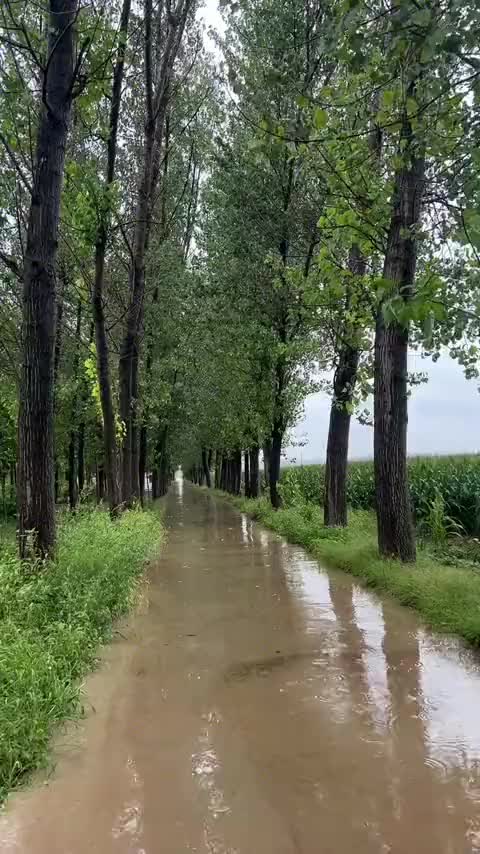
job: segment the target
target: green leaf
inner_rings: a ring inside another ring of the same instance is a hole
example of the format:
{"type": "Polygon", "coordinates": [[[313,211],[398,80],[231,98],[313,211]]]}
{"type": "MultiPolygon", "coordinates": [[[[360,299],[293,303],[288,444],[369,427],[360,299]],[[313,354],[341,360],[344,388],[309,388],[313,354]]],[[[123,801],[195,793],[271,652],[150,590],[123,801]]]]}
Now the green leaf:
{"type": "Polygon", "coordinates": [[[423,47],[420,56],[420,62],[423,64],[428,64],[434,56],[435,50],[435,46],[431,43],[426,42],[423,47]]]}
{"type": "Polygon", "coordinates": [[[432,336],[434,327],[434,315],[430,311],[424,319],[423,324],[423,334],[426,341],[430,340],[432,336]]]}
{"type": "Polygon", "coordinates": [[[309,98],[306,96],[302,94],[300,94],[297,98],[297,105],[301,108],[306,108],[309,106],[310,102],[309,98]]]}
{"type": "Polygon", "coordinates": [[[418,105],[417,101],[413,98],[412,97],[408,97],[406,103],[406,108],[409,115],[410,116],[417,113],[418,111],[418,105]]]}
{"type": "Polygon", "coordinates": [[[324,128],[327,124],[328,120],[328,114],[323,108],[317,107],[314,112],[314,123],[315,127],[319,130],[324,128]]]}
{"type": "Polygon", "coordinates": [[[429,9],[425,8],[420,9],[412,14],[412,22],[419,26],[423,27],[428,25],[431,19],[431,13],[429,9]]]}
{"type": "Polygon", "coordinates": [[[395,93],[391,90],[385,90],[382,95],[382,103],[385,108],[388,108],[393,106],[395,98],[395,93]]]}

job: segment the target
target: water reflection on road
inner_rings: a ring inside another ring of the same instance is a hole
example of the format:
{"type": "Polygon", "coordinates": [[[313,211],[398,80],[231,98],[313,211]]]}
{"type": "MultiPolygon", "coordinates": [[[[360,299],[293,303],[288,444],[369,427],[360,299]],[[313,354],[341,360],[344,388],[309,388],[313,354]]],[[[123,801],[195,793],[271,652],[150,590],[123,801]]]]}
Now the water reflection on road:
{"type": "Polygon", "coordinates": [[[6,854],[77,854],[211,852],[215,854],[293,854],[297,852],[344,854],[461,854],[480,851],[480,728],[476,722],[480,699],[479,657],[455,642],[426,632],[411,612],[363,590],[341,573],[323,571],[302,551],[260,528],[213,497],[177,483],[166,504],[170,536],[162,557],[151,571],[146,603],[126,629],[127,636],[108,650],[104,667],[88,681],[88,695],[95,710],[80,727],[69,731],[57,750],[58,765],[47,786],[40,785],[12,799],[0,823],[0,850],[6,854]]]}

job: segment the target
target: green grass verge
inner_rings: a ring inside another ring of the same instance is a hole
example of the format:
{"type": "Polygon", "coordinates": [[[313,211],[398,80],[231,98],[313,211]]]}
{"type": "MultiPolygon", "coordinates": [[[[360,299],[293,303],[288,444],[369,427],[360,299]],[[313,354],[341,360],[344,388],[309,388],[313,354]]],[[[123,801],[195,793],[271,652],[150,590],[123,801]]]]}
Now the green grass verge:
{"type": "Polygon", "coordinates": [[[306,504],[274,511],[266,499],[251,500],[233,497],[224,493],[218,493],[244,512],[285,537],[288,541],[302,545],[314,556],[361,579],[366,585],[389,593],[404,605],[412,607],[420,613],[431,627],[446,632],[457,634],[476,646],[480,646],[480,575],[474,569],[448,565],[438,561],[424,548],[419,548],[417,563],[409,566],[392,560],[379,559],[376,542],[376,524],[374,514],[366,511],[351,511],[349,527],[345,529],[327,529],[323,524],[321,508],[313,504],[306,504]]]}
{"type": "Polygon", "coordinates": [[[114,523],[105,511],[91,509],[71,518],[65,517],[60,526],[57,556],[54,562],[29,570],[20,564],[8,536],[3,539],[0,556],[0,801],[24,779],[26,774],[45,762],[54,725],[80,712],[80,677],[94,666],[99,645],[110,637],[113,620],[128,610],[134,600],[140,576],[145,562],[159,546],[163,531],[159,515],[152,512],[129,511],[114,523]]]}

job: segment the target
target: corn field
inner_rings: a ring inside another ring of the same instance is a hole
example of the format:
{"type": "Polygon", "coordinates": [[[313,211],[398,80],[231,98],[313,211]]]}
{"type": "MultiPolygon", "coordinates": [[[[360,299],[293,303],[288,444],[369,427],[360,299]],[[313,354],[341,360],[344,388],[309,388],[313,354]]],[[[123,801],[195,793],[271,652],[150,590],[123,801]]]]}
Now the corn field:
{"type": "MultiPolygon", "coordinates": [[[[410,493],[416,521],[419,525],[431,514],[435,501],[442,497],[446,517],[454,522],[466,535],[477,535],[480,531],[480,455],[462,456],[417,457],[409,459],[409,473],[410,493]]],[[[282,469],[281,478],[282,497],[287,506],[300,502],[323,504],[324,494],[324,465],[308,465],[300,467],[290,467],[282,469]]],[[[362,461],[349,463],[347,485],[349,505],[354,509],[375,509],[375,497],[373,461],[362,461]]]]}

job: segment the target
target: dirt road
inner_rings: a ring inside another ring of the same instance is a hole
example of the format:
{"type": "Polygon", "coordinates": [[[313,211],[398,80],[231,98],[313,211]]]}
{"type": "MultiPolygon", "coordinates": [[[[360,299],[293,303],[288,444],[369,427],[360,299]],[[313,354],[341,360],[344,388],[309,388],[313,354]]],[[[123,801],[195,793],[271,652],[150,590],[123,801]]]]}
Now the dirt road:
{"type": "Polygon", "coordinates": [[[259,528],[225,504],[178,483],[167,500],[169,538],[160,560],[153,566],[142,606],[106,653],[103,667],[87,681],[87,720],[69,729],[56,749],[57,765],[49,779],[12,798],[0,822],[1,854],[207,854],[459,854],[480,851],[480,676],[478,656],[452,641],[427,633],[413,614],[358,587],[347,575],[323,571],[300,549],[259,528]]]}

